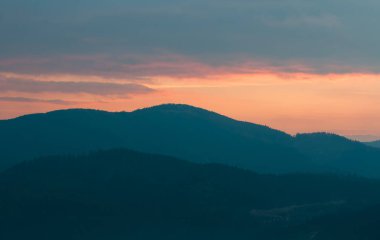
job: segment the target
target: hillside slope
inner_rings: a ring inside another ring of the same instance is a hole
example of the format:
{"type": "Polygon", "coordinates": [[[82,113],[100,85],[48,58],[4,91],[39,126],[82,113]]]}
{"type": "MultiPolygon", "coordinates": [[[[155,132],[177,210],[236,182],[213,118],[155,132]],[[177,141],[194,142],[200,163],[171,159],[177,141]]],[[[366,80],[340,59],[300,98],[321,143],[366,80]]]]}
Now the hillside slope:
{"type": "Polygon", "coordinates": [[[0,170],[18,163],[36,157],[52,154],[79,153],[93,150],[123,147],[140,151],[169,155],[201,163],[220,163],[265,173],[314,172],[338,172],[375,177],[380,177],[380,150],[342,138],[332,141],[330,136],[326,134],[320,134],[316,137],[312,134],[293,137],[283,132],[259,125],[235,120],[206,110],[185,105],[168,104],[131,112],[112,113],[108,112],[91,110],[74,110],[56,111],[44,114],[35,114],[0,122],[0,170]]]}
{"type": "Polygon", "coordinates": [[[90,239],[160,239],[250,239],[255,236],[264,239],[287,239],[282,233],[299,233],[298,229],[288,227],[306,223],[311,219],[363,208],[380,202],[380,182],[358,178],[340,177],[329,175],[308,175],[302,174],[278,176],[256,174],[235,168],[212,164],[202,165],[184,161],[169,157],[146,154],[121,149],[119,150],[105,151],[74,157],[67,156],[43,158],[18,165],[0,174],[0,239],[7,239],[90,239]]]}
{"type": "Polygon", "coordinates": [[[365,143],[368,145],[373,147],[380,148],[380,141],[373,141],[375,142],[371,142],[365,143]]]}

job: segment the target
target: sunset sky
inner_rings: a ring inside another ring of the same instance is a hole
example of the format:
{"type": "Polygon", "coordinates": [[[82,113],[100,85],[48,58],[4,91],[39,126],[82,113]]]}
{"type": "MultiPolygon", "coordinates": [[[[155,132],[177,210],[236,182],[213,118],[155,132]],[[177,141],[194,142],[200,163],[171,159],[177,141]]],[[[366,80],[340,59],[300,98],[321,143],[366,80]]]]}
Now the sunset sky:
{"type": "Polygon", "coordinates": [[[125,111],[165,103],[184,103],[206,108],[237,119],[271,126],[289,133],[323,131],[332,132],[364,140],[380,139],[380,1],[376,0],[250,0],[32,0],[0,0],[0,120],[31,113],[70,108],[91,108],[115,111],[125,111]]]}

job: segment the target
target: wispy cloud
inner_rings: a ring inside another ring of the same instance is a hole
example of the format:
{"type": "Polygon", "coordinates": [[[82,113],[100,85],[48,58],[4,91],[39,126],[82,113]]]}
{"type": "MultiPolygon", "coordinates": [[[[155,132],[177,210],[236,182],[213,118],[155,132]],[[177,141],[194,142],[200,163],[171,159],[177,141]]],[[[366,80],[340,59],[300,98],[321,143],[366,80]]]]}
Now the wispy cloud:
{"type": "Polygon", "coordinates": [[[71,101],[70,101],[55,99],[40,99],[34,98],[16,97],[0,97],[0,102],[11,102],[30,103],[49,103],[59,105],[71,105],[75,103],[71,101]]]}
{"type": "Polygon", "coordinates": [[[295,28],[310,27],[333,28],[337,28],[342,27],[342,24],[336,16],[332,15],[308,15],[304,16],[291,16],[283,18],[264,18],[263,21],[269,25],[267,26],[274,27],[295,28]]]}
{"type": "Polygon", "coordinates": [[[130,83],[121,84],[117,83],[86,82],[65,82],[43,81],[39,81],[19,79],[14,79],[0,78],[0,93],[12,92],[33,93],[66,93],[71,94],[80,93],[84,93],[96,95],[116,95],[125,97],[130,95],[139,94],[144,94],[149,93],[154,91],[154,90],[143,85],[130,83]]]}

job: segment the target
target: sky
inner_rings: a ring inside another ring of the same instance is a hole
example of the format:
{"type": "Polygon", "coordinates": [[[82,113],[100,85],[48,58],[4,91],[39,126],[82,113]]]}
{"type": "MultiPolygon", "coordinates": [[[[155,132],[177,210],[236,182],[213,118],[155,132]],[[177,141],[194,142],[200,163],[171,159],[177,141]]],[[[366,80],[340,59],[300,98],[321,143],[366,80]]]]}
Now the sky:
{"type": "Polygon", "coordinates": [[[267,125],[290,133],[323,131],[332,132],[362,140],[380,139],[380,43],[380,1],[370,0],[184,0],[0,0],[0,119],[7,119],[31,113],[70,108],[91,108],[112,111],[127,111],[164,103],[185,103],[212,110],[237,119],[267,125]]]}

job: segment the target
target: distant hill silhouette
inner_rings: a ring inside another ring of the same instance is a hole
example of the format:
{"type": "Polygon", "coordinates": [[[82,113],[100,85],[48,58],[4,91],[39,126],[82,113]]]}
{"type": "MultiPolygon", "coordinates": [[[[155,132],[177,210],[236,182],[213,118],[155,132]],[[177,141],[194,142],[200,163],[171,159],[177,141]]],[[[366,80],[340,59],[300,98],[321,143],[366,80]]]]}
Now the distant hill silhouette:
{"type": "Polygon", "coordinates": [[[380,148],[380,140],[378,141],[368,142],[367,145],[378,148],[380,148]]]}
{"type": "MultiPolygon", "coordinates": [[[[78,156],[47,157],[23,163],[11,168],[0,174],[0,239],[24,239],[57,240],[76,239],[87,240],[110,239],[205,239],[277,239],[289,240],[296,236],[309,236],[314,233],[316,226],[325,227],[319,218],[357,211],[380,202],[380,182],[354,177],[341,177],[329,175],[296,174],[280,176],[256,174],[248,171],[216,164],[197,164],[168,157],[141,153],[120,149],[99,152],[78,156]],[[317,225],[312,225],[310,221],[315,221],[317,225]],[[297,226],[306,225],[300,230],[297,226]]],[[[373,232],[377,232],[377,227],[372,227],[373,232]]]]}
{"type": "Polygon", "coordinates": [[[333,171],[340,172],[353,173],[366,176],[379,176],[380,168],[379,161],[380,163],[379,149],[371,147],[359,142],[350,140],[338,135],[326,133],[313,133],[311,134],[298,134],[295,138],[295,144],[297,149],[303,154],[309,157],[314,163],[322,165],[333,171]]]}
{"type": "Polygon", "coordinates": [[[70,110],[56,111],[44,114],[33,114],[10,120],[0,121],[0,168],[4,169],[20,162],[44,155],[68,153],[78,153],[91,150],[125,147],[140,151],[169,155],[200,163],[221,163],[267,173],[312,172],[340,172],[375,177],[380,177],[380,150],[374,149],[363,144],[328,134],[310,134],[293,137],[283,132],[259,125],[235,120],[206,110],[186,105],[167,104],[130,112],[113,113],[93,110],[70,110]]]}

